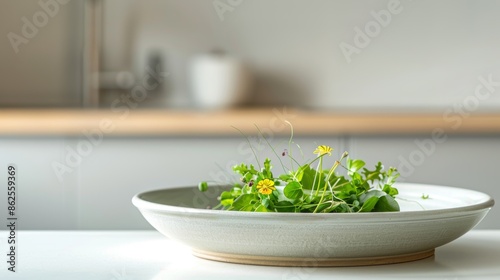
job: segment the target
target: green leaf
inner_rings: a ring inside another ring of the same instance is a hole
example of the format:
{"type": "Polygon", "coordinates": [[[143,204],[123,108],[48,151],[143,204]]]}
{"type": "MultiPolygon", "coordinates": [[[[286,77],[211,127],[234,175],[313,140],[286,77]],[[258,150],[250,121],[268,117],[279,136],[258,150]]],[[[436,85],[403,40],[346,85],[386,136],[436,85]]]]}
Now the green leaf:
{"type": "Polygon", "coordinates": [[[266,158],[264,162],[264,166],[261,173],[262,173],[263,177],[268,179],[272,179],[273,177],[273,175],[271,171],[272,168],[271,164],[271,160],[268,158],[266,158]]]}
{"type": "Polygon", "coordinates": [[[295,208],[294,204],[288,201],[279,201],[274,205],[276,210],[276,211],[281,212],[295,212],[295,208]]]}
{"type": "Polygon", "coordinates": [[[330,184],[335,190],[337,186],[340,186],[345,184],[349,182],[344,176],[340,175],[332,174],[329,179],[330,184]]]}
{"type": "Polygon", "coordinates": [[[244,194],[235,199],[234,202],[232,204],[232,208],[233,210],[242,211],[251,211],[247,209],[249,205],[252,209],[253,207],[253,205],[257,197],[255,194],[244,194]],[[246,209],[248,210],[243,210],[246,209]]]}
{"type": "Polygon", "coordinates": [[[392,167],[391,166],[387,172],[386,171],[387,179],[386,184],[387,184],[391,185],[395,183],[396,180],[400,175],[396,168],[392,167]]]}
{"type": "Polygon", "coordinates": [[[366,179],[366,181],[372,182],[372,184],[375,180],[379,180],[383,178],[383,166],[381,162],[378,162],[376,166],[375,165],[375,170],[371,171],[365,168],[363,169],[363,173],[366,179]]]}
{"type": "Polygon", "coordinates": [[[223,191],[220,196],[220,200],[221,204],[225,207],[229,207],[233,204],[234,200],[234,197],[236,197],[233,192],[223,191]]]}
{"type": "Polygon", "coordinates": [[[356,172],[365,166],[365,162],[361,160],[353,160],[349,158],[347,160],[347,167],[349,174],[350,175],[356,172]]]}
{"type": "Polygon", "coordinates": [[[242,188],[238,186],[238,187],[236,186],[231,189],[231,193],[232,197],[237,197],[241,195],[242,193],[242,188]]]}
{"type": "Polygon", "coordinates": [[[273,190],[273,193],[272,191],[271,196],[275,201],[279,198],[280,194],[278,191],[279,190],[273,190]]]}
{"type": "Polygon", "coordinates": [[[220,196],[221,201],[222,200],[227,199],[232,199],[233,197],[233,193],[232,193],[228,191],[223,191],[220,196]]]}
{"type": "Polygon", "coordinates": [[[347,212],[352,212],[350,208],[347,204],[343,203],[339,205],[340,206],[336,208],[336,212],[346,213],[347,212]]]}
{"type": "Polygon", "coordinates": [[[284,194],[288,199],[292,199],[293,200],[301,198],[303,194],[302,186],[298,182],[294,181],[292,181],[285,186],[284,190],[284,194]]]}
{"type": "Polygon", "coordinates": [[[342,202],[334,201],[334,202],[329,204],[331,205],[326,209],[325,208],[325,212],[336,212],[336,210],[339,206],[339,205],[343,204],[342,202]]]}
{"type": "Polygon", "coordinates": [[[387,193],[389,195],[393,197],[394,197],[399,193],[397,189],[387,184],[385,184],[383,188],[383,191],[387,193]]]}
{"type": "Polygon", "coordinates": [[[358,211],[363,212],[371,212],[374,208],[379,200],[379,197],[375,196],[372,196],[365,200],[360,210],[358,211]]]}
{"type": "Polygon", "coordinates": [[[333,188],[334,191],[339,192],[350,193],[354,193],[356,192],[354,187],[348,182],[344,182],[346,183],[338,184],[333,188]]]}
{"type": "Polygon", "coordinates": [[[255,168],[253,164],[250,164],[250,167],[248,172],[249,172],[253,174],[257,174],[258,172],[255,168]]]}
{"type": "Polygon", "coordinates": [[[271,160],[268,158],[266,158],[264,162],[264,169],[267,170],[271,170],[272,166],[271,168],[271,160]]]}
{"type": "Polygon", "coordinates": [[[295,176],[294,177],[300,182],[302,180],[304,173],[304,167],[300,167],[295,173],[295,176]]]}
{"type": "Polygon", "coordinates": [[[267,208],[267,207],[261,204],[255,209],[255,212],[272,212],[268,209],[267,208]]]}
{"type": "Polygon", "coordinates": [[[330,206],[330,203],[323,203],[318,206],[320,207],[317,207],[316,213],[320,213],[326,209],[330,206]]]}
{"type": "Polygon", "coordinates": [[[360,186],[362,185],[364,180],[363,180],[362,176],[358,173],[352,173],[351,175],[350,173],[351,179],[351,184],[356,187],[360,186]]]}
{"type": "Polygon", "coordinates": [[[254,205],[252,204],[245,206],[239,209],[239,211],[248,211],[246,212],[254,211],[254,205]]]}
{"type": "Polygon", "coordinates": [[[359,197],[360,202],[364,204],[366,201],[372,197],[376,197],[379,198],[386,195],[386,193],[382,191],[374,189],[375,190],[371,190],[363,194],[359,197]]]}
{"type": "Polygon", "coordinates": [[[304,189],[312,189],[314,180],[315,177],[317,172],[308,165],[305,165],[300,168],[300,176],[301,174],[299,181],[304,189]]]}
{"type": "Polygon", "coordinates": [[[291,175],[287,174],[283,174],[279,176],[279,179],[286,182],[290,180],[292,180],[293,177],[291,175]]]}
{"type": "Polygon", "coordinates": [[[243,175],[244,182],[250,182],[253,177],[253,174],[251,172],[247,172],[247,173],[244,174],[246,175],[243,175]]]}
{"type": "Polygon", "coordinates": [[[380,196],[379,200],[374,209],[375,211],[380,212],[400,211],[400,208],[398,204],[394,198],[389,195],[385,195],[381,197],[380,196]]]}
{"type": "Polygon", "coordinates": [[[233,204],[234,200],[235,199],[230,198],[232,199],[225,199],[221,200],[220,204],[226,207],[230,207],[233,204]]]}
{"type": "Polygon", "coordinates": [[[246,164],[242,163],[243,164],[233,166],[232,170],[238,173],[243,176],[248,172],[248,168],[246,164]]]}
{"type": "Polygon", "coordinates": [[[350,197],[351,195],[356,194],[357,194],[356,188],[350,183],[345,183],[341,185],[337,185],[334,189],[333,188],[335,196],[340,199],[344,200],[350,197]]]}
{"type": "Polygon", "coordinates": [[[267,208],[268,208],[270,204],[270,200],[269,197],[265,196],[263,199],[262,197],[261,204],[262,205],[267,208]]]}

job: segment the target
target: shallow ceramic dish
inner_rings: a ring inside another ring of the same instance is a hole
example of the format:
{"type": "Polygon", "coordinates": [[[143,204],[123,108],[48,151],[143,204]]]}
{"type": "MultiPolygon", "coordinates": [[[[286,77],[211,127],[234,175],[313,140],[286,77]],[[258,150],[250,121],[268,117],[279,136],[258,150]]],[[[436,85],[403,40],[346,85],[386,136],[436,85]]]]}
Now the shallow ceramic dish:
{"type": "Polygon", "coordinates": [[[208,259],[228,262],[265,265],[294,266],[347,266],[397,263],[421,259],[432,256],[435,248],[452,241],[464,234],[480,222],[494,204],[493,199],[486,194],[470,190],[440,186],[401,183],[396,185],[399,190],[398,201],[401,208],[401,212],[369,213],[265,213],[210,210],[208,206],[215,206],[220,189],[212,188],[203,194],[195,187],[157,190],[141,193],[135,196],[132,201],[151,225],[166,236],[192,247],[194,255],[208,259]],[[422,199],[422,194],[429,195],[428,199],[422,199]]]}

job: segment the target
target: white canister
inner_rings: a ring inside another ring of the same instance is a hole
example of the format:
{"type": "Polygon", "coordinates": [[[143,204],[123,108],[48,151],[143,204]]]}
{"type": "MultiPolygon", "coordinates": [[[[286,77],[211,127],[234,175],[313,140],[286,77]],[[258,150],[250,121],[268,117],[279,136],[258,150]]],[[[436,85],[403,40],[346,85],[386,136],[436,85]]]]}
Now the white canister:
{"type": "Polygon", "coordinates": [[[251,81],[251,76],[249,71],[245,64],[239,59],[223,54],[210,53],[194,57],[191,62],[190,69],[190,75],[191,87],[194,101],[198,107],[206,109],[221,109],[231,107],[242,104],[246,101],[251,81]]]}

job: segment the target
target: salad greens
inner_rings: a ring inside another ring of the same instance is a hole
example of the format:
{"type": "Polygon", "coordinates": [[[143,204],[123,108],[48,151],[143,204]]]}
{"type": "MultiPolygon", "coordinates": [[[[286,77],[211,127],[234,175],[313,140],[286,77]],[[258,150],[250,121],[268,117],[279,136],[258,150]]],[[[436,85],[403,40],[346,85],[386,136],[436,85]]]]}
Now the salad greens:
{"type": "MultiPolygon", "coordinates": [[[[394,184],[399,175],[396,169],[392,167],[386,170],[380,162],[372,169],[365,168],[365,162],[358,159],[350,159],[346,151],[329,169],[323,169],[324,157],[332,155],[332,147],[321,145],[313,152],[318,156],[304,164],[299,164],[288,152],[283,152],[281,156],[288,157],[299,166],[295,169],[289,170],[283,174],[275,175],[272,170],[271,160],[266,157],[261,168],[257,169],[254,165],[242,163],[233,167],[233,171],[241,176],[241,182],[235,183],[231,189],[222,192],[219,197],[220,204],[213,209],[219,209],[237,211],[270,212],[342,213],[399,211],[399,206],[395,199],[398,191],[394,184]],[[344,170],[343,176],[337,171],[344,170]]],[[[207,182],[200,182],[199,187],[200,191],[206,191],[209,187],[207,182]]]]}

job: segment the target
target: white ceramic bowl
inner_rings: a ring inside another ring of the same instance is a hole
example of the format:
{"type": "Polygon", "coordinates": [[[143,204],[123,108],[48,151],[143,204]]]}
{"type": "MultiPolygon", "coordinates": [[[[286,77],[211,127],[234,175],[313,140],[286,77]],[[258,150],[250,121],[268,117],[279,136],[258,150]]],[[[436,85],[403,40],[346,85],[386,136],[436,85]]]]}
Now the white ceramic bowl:
{"type": "Polygon", "coordinates": [[[470,190],[440,186],[401,183],[396,185],[399,190],[398,200],[401,208],[401,212],[367,213],[265,213],[212,210],[206,208],[217,204],[216,198],[221,189],[212,188],[206,193],[199,192],[196,187],[157,190],[141,193],[135,196],[132,201],[151,225],[169,238],[188,245],[193,249],[194,255],[204,258],[221,261],[265,265],[298,266],[347,266],[395,263],[422,259],[434,255],[434,249],[456,239],[471,229],[481,221],[494,204],[493,199],[486,194],[470,190]],[[423,199],[422,194],[428,195],[429,199],[423,199]]]}

